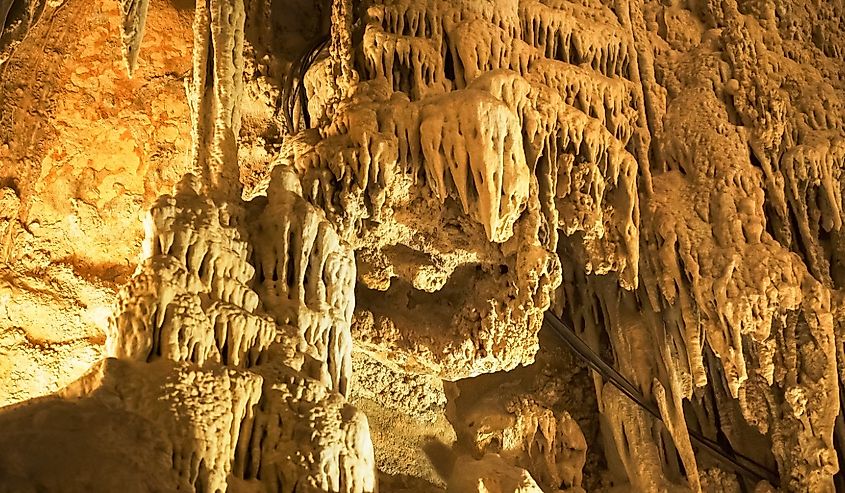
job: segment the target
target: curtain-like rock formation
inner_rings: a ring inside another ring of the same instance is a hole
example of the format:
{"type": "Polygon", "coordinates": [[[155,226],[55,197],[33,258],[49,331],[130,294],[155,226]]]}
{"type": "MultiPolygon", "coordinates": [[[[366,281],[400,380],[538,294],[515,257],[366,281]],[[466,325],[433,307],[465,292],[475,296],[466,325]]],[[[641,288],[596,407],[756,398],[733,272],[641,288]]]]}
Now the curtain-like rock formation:
{"type": "Polygon", "coordinates": [[[203,42],[195,47],[194,166],[201,176],[185,175],[173,195],[159,197],[145,221],[146,236],[138,269],[121,291],[107,331],[107,356],[81,378],[54,396],[18,404],[0,417],[4,429],[25,431],[0,437],[0,489],[22,488],[109,491],[124,480],[137,489],[213,491],[327,491],[361,493],[377,491],[373,450],[366,417],[346,401],[351,359],[351,320],[355,270],[351,254],[319,212],[292,191],[290,180],[281,174],[269,184],[269,200],[241,201],[237,172],[237,108],[242,75],[243,6],[220,1],[196,10],[195,37],[203,42]],[[99,446],[134,451],[140,460],[112,464],[110,480],[97,482],[91,475],[78,475],[70,468],[49,469],[56,456],[73,455],[93,465],[103,453],[99,446]],[[18,438],[39,444],[43,450],[13,449],[18,438]],[[40,430],[32,421],[46,418],[56,426],[40,430]],[[71,421],[81,413],[86,427],[79,429],[71,421]],[[102,443],[86,441],[85,435],[94,432],[102,443]],[[253,233],[245,225],[258,223],[253,233]],[[261,242],[257,252],[250,241],[261,242]],[[204,43],[211,30],[210,46],[204,43]]]}
{"type": "MultiPolygon", "coordinates": [[[[152,204],[137,269],[118,291],[101,362],[95,350],[74,364],[89,373],[54,396],[19,404],[0,415],[0,445],[15,452],[0,459],[0,483],[55,489],[71,469],[46,474],[14,440],[66,452],[77,434],[64,423],[72,418],[127,460],[116,476],[143,489],[375,492],[376,456],[366,417],[346,399],[365,400],[428,426],[449,419],[455,443],[427,444],[428,458],[448,491],[577,491],[625,484],[637,491],[705,491],[777,487],[789,491],[834,491],[845,440],[840,391],[845,381],[841,315],[845,275],[842,184],[845,159],[842,2],[702,0],[332,0],[311,5],[247,0],[199,0],[194,9],[192,74],[185,79],[193,142],[186,163],[194,173],[152,204]],[[554,310],[593,351],[581,355],[610,363],[647,404],[644,409],[591,361],[594,399],[566,400],[573,371],[552,374],[537,355],[545,311],[554,310]],[[313,13],[312,32],[279,29],[300,10],[313,13]],[[268,165],[261,179],[246,176],[257,152],[268,165]],[[608,469],[606,477],[587,484],[585,468],[608,469]],[[279,47],[298,45],[300,60],[279,47]],[[525,389],[501,383],[516,378],[525,389]],[[600,449],[604,462],[589,461],[600,449]]],[[[31,331],[49,332],[49,324],[26,313],[59,314],[88,334],[104,328],[106,288],[50,261],[30,269],[0,269],[2,341],[16,341],[15,362],[39,351],[31,331]]],[[[130,74],[144,64],[143,33],[155,0],[121,0],[117,33],[130,74]]],[[[0,66],[40,17],[44,1],[0,1],[0,66]]],[[[26,188],[0,183],[0,240],[21,229],[26,188]]],[[[89,437],[78,437],[80,457],[106,461],[89,437]]],[[[113,486],[84,473],[70,484],[88,490],[113,486]]],[[[13,252],[10,241],[0,241],[0,261],[13,252]]],[[[14,388],[6,404],[29,396],[14,388]]],[[[56,360],[72,359],[55,344],[56,360]]]]}
{"type": "MultiPolygon", "coordinates": [[[[144,260],[121,294],[106,346],[112,357],[99,362],[89,373],[56,396],[21,404],[1,417],[11,430],[42,412],[61,423],[68,419],[65,406],[79,406],[108,420],[113,413],[127,414],[153,428],[170,452],[161,458],[155,449],[142,448],[140,453],[158,457],[157,461],[135,465],[154,477],[159,467],[174,471],[165,489],[187,488],[204,491],[248,490],[259,486],[267,491],[289,491],[293,488],[314,491],[361,492],[376,491],[373,451],[366,418],[334,390],[346,384],[330,373],[347,353],[336,344],[328,348],[314,341],[322,353],[307,349],[309,334],[262,314],[259,296],[245,283],[253,283],[250,248],[243,225],[246,215],[244,207],[198,196],[199,184],[191,175],[182,182],[175,195],[162,197],[149,215],[144,260]],[[306,366],[305,359],[317,362],[306,366]]],[[[20,470],[15,463],[45,460],[42,453],[27,459],[9,450],[0,467],[10,473],[0,481],[5,486],[29,482],[55,488],[55,476],[69,471],[38,472],[38,468],[20,470]]],[[[34,438],[59,453],[76,453],[95,458],[98,450],[66,450],[68,430],[60,424],[34,438]]],[[[109,428],[102,431],[112,446],[132,446],[134,429],[109,428]]],[[[72,489],[104,490],[105,485],[64,477],[72,489]]],[[[345,290],[347,300],[352,286],[339,277],[327,279],[327,290],[345,290]]],[[[334,329],[336,338],[349,340],[349,322],[334,329]]],[[[133,474],[116,465],[111,473],[118,477],[133,474]]],[[[314,257],[297,252],[291,263],[314,257]]],[[[317,306],[322,316],[328,307],[317,306]]],[[[91,430],[75,429],[83,434],[91,430]]]]}

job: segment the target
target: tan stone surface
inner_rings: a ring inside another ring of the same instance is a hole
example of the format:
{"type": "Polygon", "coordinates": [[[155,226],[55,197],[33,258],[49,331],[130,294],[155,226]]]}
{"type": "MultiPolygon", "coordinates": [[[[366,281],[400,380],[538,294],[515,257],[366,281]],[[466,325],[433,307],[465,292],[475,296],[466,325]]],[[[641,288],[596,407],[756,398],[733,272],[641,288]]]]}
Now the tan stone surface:
{"type": "Polygon", "coordinates": [[[186,124],[189,116],[180,77],[190,68],[190,14],[180,2],[153,1],[143,48],[147,54],[130,80],[120,55],[118,2],[71,0],[48,5],[39,21],[0,69],[0,122],[0,181],[5,198],[2,202],[2,282],[10,287],[0,317],[1,351],[6,357],[0,376],[0,385],[11,389],[1,397],[4,404],[51,392],[75,379],[102,355],[103,332],[116,284],[125,280],[136,265],[143,231],[140,217],[160,191],[168,189],[185,169],[184,158],[190,136],[186,124]]]}
{"type": "MultiPolygon", "coordinates": [[[[35,444],[68,446],[74,439],[60,415],[75,416],[107,444],[135,452],[138,466],[166,470],[144,487],[243,490],[374,491],[377,470],[385,489],[400,491],[734,491],[740,484],[729,463],[734,452],[752,458],[789,492],[844,489],[837,456],[845,450],[839,401],[845,375],[842,336],[845,127],[843,3],[788,0],[377,0],[372,2],[223,0],[200,2],[145,0],[19,0],[12,11],[0,4],[0,392],[0,406],[26,400],[75,384],[53,397],[22,403],[0,416],[35,444]],[[590,373],[539,331],[548,308],[560,315],[598,356],[614,366],[661,416],[658,421],[598,373],[590,373]],[[702,453],[694,433],[730,449],[721,460],[702,453]],[[38,412],[58,421],[39,435],[38,412]],[[149,434],[152,448],[137,448],[132,435],[149,434]]],[[[14,488],[45,472],[42,464],[16,462],[14,488]]],[[[748,483],[761,492],[775,487],[753,476],[748,483]]],[[[90,489],[97,480],[85,473],[77,484],[90,489]]]]}

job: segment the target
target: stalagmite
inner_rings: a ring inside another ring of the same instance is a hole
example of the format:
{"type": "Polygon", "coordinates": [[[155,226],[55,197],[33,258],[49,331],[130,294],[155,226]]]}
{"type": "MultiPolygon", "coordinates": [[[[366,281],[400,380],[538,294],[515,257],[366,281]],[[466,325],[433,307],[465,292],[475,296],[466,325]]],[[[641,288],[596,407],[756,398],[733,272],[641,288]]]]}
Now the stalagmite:
{"type": "MultiPolygon", "coordinates": [[[[193,93],[194,150],[192,162],[200,177],[187,173],[172,194],[157,198],[145,221],[145,237],[137,271],[120,291],[107,332],[107,357],[57,395],[21,405],[1,417],[11,427],[45,414],[60,422],[75,414],[60,411],[80,406],[86,415],[99,415],[107,426],[99,431],[107,447],[126,448],[154,460],[112,465],[114,478],[133,478],[137,470],[154,477],[160,468],[173,472],[158,481],[147,480],[137,486],[164,490],[225,491],[283,491],[304,490],[361,493],[376,491],[375,466],[367,418],[345,400],[351,368],[351,323],[355,269],[351,252],[317,210],[293,192],[291,178],[279,173],[269,184],[269,200],[241,201],[237,156],[238,106],[243,68],[243,3],[222,1],[199,5],[196,13],[193,93]],[[115,427],[108,424],[121,418],[143,426],[115,427]],[[149,433],[156,439],[136,448],[132,442],[149,433]]],[[[97,492],[111,483],[94,484],[66,469],[49,471],[15,465],[29,460],[10,450],[0,462],[0,490],[29,484],[52,489],[60,485],[97,492]]],[[[82,448],[71,451],[75,432],[60,425],[31,438],[55,454],[77,454],[88,460],[97,460],[96,444],[78,440],[82,448]]]]}
{"type": "Polygon", "coordinates": [[[259,301],[258,295],[245,284],[252,280],[254,268],[241,260],[249,255],[249,244],[244,240],[242,228],[237,222],[238,212],[225,204],[220,206],[196,194],[199,187],[194,177],[188,176],[183,181],[175,196],[162,196],[149,214],[145,252],[149,257],[140,264],[138,273],[119,295],[120,310],[109,341],[109,355],[116,357],[151,361],[160,357],[177,361],[189,361],[201,365],[210,360],[226,365],[248,367],[257,363],[257,358],[274,341],[275,329],[272,319],[254,313],[259,301]]]}
{"type": "Polygon", "coordinates": [[[290,324],[298,328],[299,350],[324,364],[312,377],[320,380],[325,374],[329,388],[346,396],[350,377],[352,344],[350,326],[354,307],[353,298],[355,267],[352,252],[344,245],[320,211],[302,199],[298,181],[292,171],[279,167],[274,172],[274,179],[268,192],[268,204],[253,227],[256,249],[258,291],[267,311],[280,323],[290,324]]]}
{"type": "MultiPolygon", "coordinates": [[[[284,325],[290,321],[263,316],[258,294],[243,283],[252,283],[254,268],[248,263],[250,246],[243,228],[244,208],[199,197],[199,180],[189,175],[174,195],[161,197],[149,215],[145,251],[147,258],[119,296],[117,313],[111,324],[107,346],[113,358],[106,359],[52,400],[73,399],[84,401],[97,413],[121,412],[146,418],[174,451],[167,458],[180,483],[202,491],[220,491],[259,482],[267,491],[287,491],[299,483],[322,491],[375,492],[373,452],[366,419],[336,391],[346,392],[349,366],[349,309],[341,306],[340,315],[325,322],[328,340],[311,340],[319,335],[307,330],[294,336],[284,325]],[[292,342],[293,351],[315,362],[330,379],[309,378],[290,366],[302,360],[285,352],[292,342]]],[[[348,289],[349,283],[338,276],[337,260],[330,258],[321,262],[327,276],[322,298],[313,286],[304,287],[306,298],[293,298],[288,302],[300,311],[321,307],[321,303],[347,301],[348,297],[336,295],[336,289],[348,289]]],[[[284,249],[282,259],[291,264],[306,265],[312,254],[284,249]]],[[[35,402],[6,417],[12,424],[41,410],[35,402]]],[[[108,430],[110,441],[125,443],[133,438],[116,430],[108,430]]],[[[59,447],[59,437],[48,434],[40,439],[59,447]]],[[[268,307],[278,302],[267,292],[268,307]]],[[[61,406],[48,400],[43,405],[61,406]]]]}

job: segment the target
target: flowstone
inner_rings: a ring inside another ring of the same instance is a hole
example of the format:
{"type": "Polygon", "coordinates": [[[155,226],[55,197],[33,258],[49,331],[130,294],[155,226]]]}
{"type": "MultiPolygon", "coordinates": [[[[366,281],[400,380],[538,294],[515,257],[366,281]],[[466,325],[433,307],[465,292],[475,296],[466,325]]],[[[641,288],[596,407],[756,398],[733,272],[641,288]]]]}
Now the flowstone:
{"type": "MultiPolygon", "coordinates": [[[[16,404],[0,416],[0,488],[113,490],[118,483],[146,490],[371,492],[381,476],[390,487],[431,491],[576,491],[626,488],[638,491],[832,491],[845,488],[839,469],[845,442],[840,396],[845,380],[843,339],[845,102],[843,2],[696,0],[416,0],[328,1],[199,0],[193,11],[193,35],[172,44],[194,50],[189,67],[152,71],[169,48],[155,15],[184,16],[182,2],[123,0],[111,6],[115,52],[133,78],[115,84],[114,70],[46,63],[64,53],[44,41],[59,18],[58,39],[71,37],[61,23],[83,18],[83,0],[54,1],[0,1],[0,72],[17,78],[2,85],[0,121],[13,122],[0,141],[0,208],[0,346],[14,367],[0,363],[2,381],[15,383],[3,405],[58,389],[55,395],[16,404]],[[42,132],[41,119],[20,110],[44,67],[63,66],[56,99],[65,119],[42,132]],[[130,95],[141,105],[148,84],[157,93],[134,126],[109,133],[102,125],[130,95]],[[579,362],[540,333],[549,309],[583,342],[579,362]],[[98,246],[129,233],[142,209],[149,209],[138,260],[131,240],[115,241],[113,260],[98,246]],[[162,89],[157,77],[186,83],[184,119],[162,89]],[[86,138],[115,141],[94,160],[67,142],[86,138]],[[169,147],[128,144],[146,126],[169,147]],[[84,462],[107,464],[115,475],[98,483],[84,462]],[[38,59],[29,72],[9,56],[17,50],[38,59]],[[183,167],[167,166],[166,155],[187,156],[183,167]],[[350,401],[366,408],[378,425],[371,435],[368,419],[350,401]],[[68,467],[45,467],[65,455],[68,467]],[[183,176],[172,195],[161,191],[183,176]]],[[[96,40],[84,44],[78,64],[95,63],[96,40]]]]}

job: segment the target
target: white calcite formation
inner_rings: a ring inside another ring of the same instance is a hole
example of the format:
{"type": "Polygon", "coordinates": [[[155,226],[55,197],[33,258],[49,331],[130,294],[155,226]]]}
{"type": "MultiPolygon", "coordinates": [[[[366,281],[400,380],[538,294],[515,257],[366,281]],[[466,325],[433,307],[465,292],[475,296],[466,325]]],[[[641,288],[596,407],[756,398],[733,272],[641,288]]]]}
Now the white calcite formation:
{"type": "Polygon", "coordinates": [[[217,1],[199,3],[195,16],[194,77],[188,87],[193,113],[194,146],[191,161],[200,176],[186,175],[173,194],[157,199],[145,222],[146,233],[139,268],[121,291],[107,331],[107,356],[76,382],[54,396],[21,404],[0,416],[4,429],[21,429],[25,432],[0,437],[0,490],[27,488],[79,491],[112,491],[123,488],[164,491],[307,491],[362,493],[377,491],[375,461],[367,418],[346,401],[351,369],[351,324],[355,270],[352,254],[320,211],[297,195],[298,182],[279,172],[270,183],[268,198],[245,204],[240,198],[237,160],[238,106],[243,70],[244,8],[242,2],[217,1]],[[102,447],[128,452],[136,460],[111,461],[106,482],[65,467],[50,468],[57,456],[75,456],[73,460],[91,465],[101,461],[102,447]],[[41,449],[12,448],[17,439],[37,444],[41,449]],[[46,418],[55,424],[44,429],[33,422],[46,418]],[[87,440],[91,432],[101,440],[87,440]],[[74,418],[86,425],[79,429],[74,418]]]}
{"type": "MultiPolygon", "coordinates": [[[[62,411],[68,406],[84,408],[86,415],[101,415],[105,426],[112,419],[143,420],[144,428],[158,439],[137,453],[157,459],[124,466],[139,467],[152,477],[161,469],[171,471],[163,480],[140,483],[167,490],[185,488],[201,491],[289,491],[296,490],[359,493],[376,491],[374,455],[366,417],[349,404],[339,392],[348,379],[351,306],[344,321],[331,318],[333,306],[291,299],[288,306],[299,302],[317,319],[340,323],[338,327],[322,324],[327,335],[340,341],[307,340],[315,331],[300,331],[263,313],[258,294],[248,286],[253,283],[252,250],[243,226],[246,212],[243,206],[216,202],[198,195],[197,180],[189,174],[173,196],[162,196],[149,214],[143,260],[137,272],[120,293],[106,346],[111,358],[100,361],[89,373],[54,397],[23,403],[1,418],[11,429],[43,413],[58,423],[32,439],[48,448],[92,458],[100,451],[84,449],[65,450],[72,442],[73,429],[82,434],[91,430],[64,426],[75,414],[62,411]],[[321,369],[327,378],[311,378],[314,368],[321,369]]],[[[29,482],[55,488],[61,472],[14,466],[20,461],[49,461],[37,453],[30,460],[12,452],[0,460],[0,469],[14,472],[0,480],[2,487],[29,482]]],[[[131,427],[107,427],[101,431],[108,446],[138,449],[134,442],[141,430],[131,427]]],[[[350,298],[351,283],[330,267],[322,289],[350,298]]],[[[66,477],[69,487],[106,492],[109,483],[95,484],[85,477],[66,477]]],[[[320,261],[320,251],[287,258],[291,265],[307,260],[320,261]]],[[[130,479],[135,472],[115,464],[109,474],[130,479]]],[[[333,252],[326,247],[320,266],[331,266],[333,252]]],[[[279,300],[269,295],[268,304],[279,300]]]]}
{"type": "MultiPolygon", "coordinates": [[[[108,330],[105,359],[60,394],[0,412],[0,458],[0,489],[61,488],[116,490],[120,484],[145,490],[370,492],[377,490],[375,457],[366,417],[346,400],[350,396],[430,424],[446,416],[454,428],[456,460],[439,474],[450,492],[583,491],[590,436],[562,398],[564,377],[490,395],[446,396],[484,374],[515,371],[534,362],[545,311],[552,310],[643,396],[645,410],[598,371],[591,373],[609,483],[636,491],[714,491],[740,487],[730,456],[743,456],[759,474],[742,479],[758,490],[831,492],[845,442],[840,400],[845,373],[842,315],[845,251],[842,181],[845,164],[845,96],[841,2],[694,0],[339,0],[319,4],[325,28],[298,68],[273,59],[273,50],[295,35],[275,36],[285,15],[275,1],[199,0],[195,9],[193,73],[185,85],[192,115],[191,175],[151,206],[142,256],[135,275],[122,287],[108,330]],[[270,113],[294,133],[261,150],[274,162],[243,200],[238,143],[243,138],[241,110],[260,114],[241,98],[246,83],[269,100],[270,113]],[[105,463],[116,475],[99,484],[88,472],[71,478],[72,468],[47,471],[28,457],[65,452],[75,460],[105,463]],[[701,453],[701,438],[729,450],[719,463],[701,453]],[[72,422],[96,436],[76,437],[72,422]],[[284,84],[271,78],[290,68],[284,84]]],[[[148,0],[121,0],[121,36],[130,72],[137,64],[148,0]]],[[[37,14],[36,1],[0,7],[0,63],[37,14]]],[[[18,214],[17,196],[3,187],[0,201],[16,204],[14,213],[0,211],[0,237],[18,214]]],[[[16,318],[30,300],[20,296],[0,311],[16,318]]],[[[22,290],[0,283],[0,302],[22,290]]]]}
{"type": "MultiPolygon", "coordinates": [[[[655,403],[666,426],[659,436],[647,431],[655,422],[614,387],[595,378],[601,411],[608,419],[604,430],[615,446],[624,474],[639,491],[658,491],[681,477],[696,492],[704,482],[687,426],[693,418],[703,435],[715,441],[718,426],[734,450],[777,472],[788,491],[833,491],[832,475],[839,469],[834,446],[834,422],[840,407],[836,312],[837,239],[824,246],[817,239],[822,233],[838,237],[841,198],[834,182],[841,157],[837,137],[842,128],[837,111],[822,119],[817,106],[796,93],[778,92],[775,81],[797,79],[812,87],[825,87],[826,58],[819,57],[819,70],[805,70],[783,53],[789,42],[775,34],[778,30],[740,13],[735,2],[726,1],[705,9],[719,29],[708,32],[690,26],[690,12],[679,8],[631,7],[630,19],[636,32],[658,16],[676,31],[652,37],[654,52],[645,52],[641,73],[660,84],[645,85],[652,133],[653,168],[640,190],[642,209],[639,290],[626,293],[612,280],[585,275],[577,262],[565,261],[560,307],[586,341],[598,349],[604,333],[610,340],[618,369],[655,403]],[[669,462],[660,451],[668,445],[678,452],[684,471],[669,462]],[[760,65],[778,67],[770,77],[755,70],[760,65]],[[765,44],[750,40],[769,35],[765,44]]],[[[580,245],[563,241],[563,253],[579,251],[580,245]]],[[[839,92],[829,87],[831,106],[839,102],[839,92]]]]}
{"type": "MultiPolygon", "coordinates": [[[[211,362],[227,368],[246,367],[253,399],[242,406],[229,428],[233,436],[223,450],[212,446],[216,462],[200,454],[188,455],[191,464],[204,463],[222,476],[201,489],[248,488],[249,483],[261,483],[266,491],[288,491],[293,488],[361,493],[375,490],[373,450],[366,418],[345,400],[351,368],[351,340],[350,329],[355,271],[350,250],[344,246],[320,212],[297,195],[297,183],[281,170],[273,175],[267,200],[249,206],[257,216],[248,222],[244,208],[200,197],[198,183],[191,175],[185,178],[175,196],[162,196],[151,211],[143,253],[149,255],[122,293],[109,346],[117,357],[149,361],[160,358],[204,365],[211,362]],[[246,222],[253,226],[253,242],[247,241],[246,222]],[[256,314],[261,299],[262,310],[273,317],[256,314]],[[254,258],[257,269],[247,261],[254,258]],[[230,471],[237,480],[228,479],[230,471]]],[[[215,395],[208,400],[229,402],[228,395],[215,395]]],[[[187,478],[198,477],[195,470],[187,478]]]]}
{"type": "Polygon", "coordinates": [[[245,492],[261,486],[262,491],[283,492],[294,490],[363,493],[377,491],[374,452],[366,416],[346,401],[343,396],[330,390],[321,382],[282,369],[282,371],[264,370],[265,384],[262,398],[239,443],[234,467],[236,476],[245,480],[242,484],[245,492]]]}
{"type": "Polygon", "coordinates": [[[144,254],[147,258],[142,260],[137,273],[120,292],[118,313],[112,327],[107,349],[110,356],[148,361],[160,358],[204,364],[208,361],[239,367],[249,367],[258,363],[259,357],[274,340],[276,329],[273,319],[255,313],[259,303],[258,295],[247,285],[254,277],[254,268],[245,261],[252,253],[238,218],[244,214],[225,204],[221,207],[209,199],[199,197],[196,180],[188,176],[181,184],[175,196],[163,196],[155,204],[148,218],[144,254]]]}
{"type": "MultiPolygon", "coordinates": [[[[321,84],[309,83],[309,109],[317,114],[333,113],[331,123],[290,138],[279,163],[293,167],[302,178],[304,198],[320,208],[357,252],[359,277],[366,289],[359,294],[354,329],[361,346],[395,368],[453,379],[512,368],[531,361],[536,350],[536,334],[560,275],[555,249],[559,229],[580,239],[580,256],[591,273],[618,272],[624,286],[637,286],[638,236],[637,160],[630,152],[642,154],[643,102],[631,78],[630,39],[611,12],[602,7],[556,7],[520,3],[386,2],[369,6],[364,29],[362,79],[349,98],[326,110],[314,102],[326,101],[321,84]],[[579,27],[584,18],[605,23],[599,37],[579,27]],[[538,31],[542,14],[557,19],[546,34],[538,31]]],[[[318,80],[324,65],[316,65],[311,80],[318,80]]]]}
{"type": "Polygon", "coordinates": [[[241,125],[240,118],[240,102],[243,90],[245,9],[243,0],[211,0],[196,2],[193,30],[193,67],[191,79],[185,83],[192,119],[192,145],[190,158],[192,167],[208,186],[207,191],[216,198],[239,199],[238,136],[241,125]]]}
{"type": "Polygon", "coordinates": [[[352,251],[338,236],[322,212],[304,200],[296,178],[291,171],[280,167],[276,169],[268,194],[266,207],[251,225],[255,237],[256,287],[266,309],[277,322],[297,327],[298,350],[323,364],[311,370],[311,376],[325,381],[330,388],[346,396],[350,379],[352,342],[350,329],[353,310],[356,270],[352,251]]]}
{"type": "Polygon", "coordinates": [[[640,2],[541,1],[489,2],[374,2],[362,16],[361,81],[347,99],[323,110],[319,84],[308,84],[314,112],[333,115],[330,122],[292,138],[280,159],[300,174],[306,199],[320,207],[357,252],[360,282],[353,333],[362,348],[396,370],[455,379],[513,367],[531,360],[549,290],[563,283],[557,307],[599,354],[608,341],[619,369],[660,411],[662,426],[599,377],[595,378],[605,432],[621,469],[616,472],[643,491],[658,490],[682,478],[693,491],[702,488],[697,459],[687,426],[692,408],[700,431],[712,439],[718,422],[735,450],[778,472],[786,487],[797,490],[828,490],[837,465],[832,433],[839,402],[834,311],[841,205],[838,177],[841,158],[840,90],[831,84],[832,65],[801,73],[786,40],[778,40],[773,10],[754,12],[770,24],[761,26],[730,0],[694,7],[644,5],[640,2]],[[816,87],[826,95],[822,104],[796,91],[778,91],[779,86],[816,87]],[[694,10],[717,29],[707,33],[689,17],[694,10]],[[762,58],[776,75],[769,76],[754,69],[762,58]]]}

